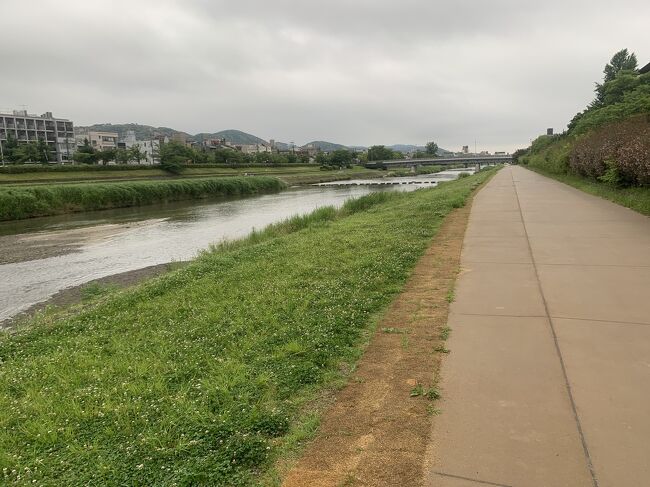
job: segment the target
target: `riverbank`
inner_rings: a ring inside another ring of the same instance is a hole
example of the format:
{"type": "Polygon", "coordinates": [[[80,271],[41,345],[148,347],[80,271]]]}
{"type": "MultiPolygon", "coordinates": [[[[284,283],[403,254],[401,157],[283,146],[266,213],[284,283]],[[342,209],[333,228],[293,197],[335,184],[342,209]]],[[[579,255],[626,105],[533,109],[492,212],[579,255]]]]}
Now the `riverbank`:
{"type": "Polygon", "coordinates": [[[335,171],[322,171],[319,166],[314,164],[306,165],[299,164],[275,166],[252,166],[244,165],[235,167],[231,166],[197,165],[185,166],[181,174],[173,175],[157,166],[98,166],[82,167],[76,166],[44,167],[29,167],[29,172],[12,172],[11,170],[19,171],[21,169],[8,166],[3,171],[0,167],[0,188],[9,185],[35,185],[59,183],[78,183],[150,180],[154,181],[222,177],[239,177],[247,175],[279,177],[290,184],[298,184],[302,178],[326,179],[344,176],[351,177],[367,177],[382,172],[357,166],[335,171]]]}
{"type": "MultiPolygon", "coordinates": [[[[142,282],[175,270],[186,265],[186,262],[173,262],[169,263],[154,265],[93,280],[84,284],[63,289],[44,302],[38,303],[15,316],[5,320],[0,320],[0,329],[10,330],[16,326],[33,318],[38,313],[44,312],[51,313],[63,313],[68,314],[81,311],[72,307],[94,299],[95,298],[118,290],[136,285],[142,282]]],[[[58,314],[56,319],[61,319],[62,314],[58,314]]]]}
{"type": "Polygon", "coordinates": [[[387,486],[416,486],[422,484],[422,468],[434,418],[438,413],[437,404],[433,402],[441,393],[438,387],[438,374],[442,358],[449,352],[444,344],[450,333],[447,323],[450,302],[459,268],[461,249],[471,205],[467,204],[448,215],[423,257],[419,260],[403,290],[396,298],[382,317],[361,359],[356,365],[346,386],[336,394],[324,413],[315,438],[292,466],[292,460],[282,462],[278,469],[290,472],[284,476],[283,487],[312,487],[342,485],[387,486]]]}
{"type": "Polygon", "coordinates": [[[240,195],[279,191],[287,187],[285,183],[276,178],[257,176],[259,177],[238,177],[203,179],[190,179],[170,181],[127,182],[103,184],[97,183],[66,185],[62,184],[25,187],[0,188],[0,221],[12,220],[84,211],[126,207],[220,196],[240,195]]]}
{"type": "Polygon", "coordinates": [[[309,216],[294,219],[241,242],[206,253],[188,266],[126,292],[111,293],[80,313],[59,320],[45,316],[0,341],[3,366],[0,370],[0,452],[6,482],[103,483],[201,483],[215,485],[246,485],[267,474],[283,452],[312,432],[318,418],[306,407],[328,388],[337,386],[358,357],[376,318],[402,287],[408,275],[449,212],[462,206],[473,189],[493,172],[488,171],[431,189],[407,193],[376,193],[345,204],[341,209],[323,208],[309,216]]]}

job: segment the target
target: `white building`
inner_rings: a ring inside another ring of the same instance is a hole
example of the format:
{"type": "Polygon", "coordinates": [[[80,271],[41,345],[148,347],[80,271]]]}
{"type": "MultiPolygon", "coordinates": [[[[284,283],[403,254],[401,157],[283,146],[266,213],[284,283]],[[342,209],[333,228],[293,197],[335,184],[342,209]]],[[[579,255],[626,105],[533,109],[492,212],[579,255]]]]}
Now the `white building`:
{"type": "Polygon", "coordinates": [[[136,140],[135,131],[127,131],[123,140],[124,143],[127,149],[132,147],[137,146],[142,154],[144,155],[144,159],[139,163],[150,164],[156,164],[160,163],[159,157],[160,141],[155,139],[142,141],[136,140]]]}
{"type": "Polygon", "coordinates": [[[12,114],[6,114],[0,113],[0,144],[5,144],[9,137],[14,138],[20,144],[42,140],[47,143],[51,150],[56,156],[56,161],[50,162],[62,162],[71,161],[75,148],[74,130],[72,121],[65,119],[54,118],[51,111],[39,116],[28,114],[26,110],[14,110],[12,114]]]}

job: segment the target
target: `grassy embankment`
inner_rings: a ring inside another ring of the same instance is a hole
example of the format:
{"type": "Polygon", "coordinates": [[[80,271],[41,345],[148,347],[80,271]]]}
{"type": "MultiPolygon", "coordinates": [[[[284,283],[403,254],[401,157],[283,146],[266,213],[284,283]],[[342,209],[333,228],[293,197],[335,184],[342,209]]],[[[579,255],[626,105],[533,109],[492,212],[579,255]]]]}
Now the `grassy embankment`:
{"type": "Polygon", "coordinates": [[[327,207],[258,232],[246,239],[211,249],[187,267],[144,284],[131,291],[112,293],[70,317],[42,317],[30,326],[0,340],[0,464],[6,484],[53,485],[248,485],[262,479],[273,481],[273,463],[311,434],[317,424],[317,398],[340,383],[344,374],[358,358],[376,319],[402,287],[410,272],[449,212],[463,205],[474,188],[494,172],[488,171],[438,187],[409,193],[376,193],[347,203],[339,210],[327,207]]]}
{"type": "Polygon", "coordinates": [[[0,220],[11,220],[73,212],[125,207],[218,196],[238,195],[265,192],[279,191],[285,187],[285,183],[276,178],[260,176],[261,177],[239,177],[200,179],[187,179],[168,181],[148,181],[111,183],[65,184],[24,187],[0,187],[0,220]]]}
{"type": "Polygon", "coordinates": [[[586,192],[612,201],[646,215],[650,215],[650,186],[624,186],[603,181],[597,178],[584,176],[576,174],[571,170],[570,159],[571,155],[576,149],[576,145],[583,139],[570,137],[544,138],[540,137],[537,141],[538,147],[534,144],[526,155],[520,159],[523,165],[541,174],[555,179],[586,192]]]}
{"type": "Polygon", "coordinates": [[[610,200],[650,216],[650,73],[639,74],[634,56],[625,49],[616,53],[605,67],[603,83],[597,83],[595,100],[569,122],[567,131],[559,135],[538,137],[529,148],[515,153],[521,163],[540,173],[554,178],[584,191],[610,200]]]}
{"type": "Polygon", "coordinates": [[[59,169],[49,168],[37,172],[38,167],[31,168],[30,172],[8,172],[12,169],[9,165],[4,173],[0,167],[0,185],[19,185],[60,183],[114,181],[174,179],[241,176],[245,174],[253,175],[277,176],[289,184],[304,184],[358,177],[374,177],[386,175],[378,171],[356,166],[352,168],[339,171],[323,171],[316,165],[306,165],[264,166],[240,167],[198,165],[186,167],[180,175],[173,175],[157,167],[143,167],[131,166],[127,168],[114,169],[110,166],[92,166],[88,168],[82,168],[70,166],[63,166],[59,169]]]}
{"type": "Polygon", "coordinates": [[[541,168],[530,165],[529,168],[543,175],[557,180],[588,193],[601,197],[646,215],[650,216],[650,189],[642,187],[634,187],[630,188],[620,187],[616,187],[606,183],[570,174],[557,174],[541,168]]]}

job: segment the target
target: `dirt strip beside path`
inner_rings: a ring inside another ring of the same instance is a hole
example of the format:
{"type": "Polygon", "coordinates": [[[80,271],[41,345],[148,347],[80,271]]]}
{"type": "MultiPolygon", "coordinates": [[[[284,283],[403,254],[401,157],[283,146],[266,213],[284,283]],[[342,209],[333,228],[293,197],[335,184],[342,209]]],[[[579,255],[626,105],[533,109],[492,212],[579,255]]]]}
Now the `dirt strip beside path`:
{"type": "Polygon", "coordinates": [[[470,209],[468,205],[449,215],[426,253],[418,263],[403,291],[392,304],[383,318],[347,386],[338,393],[335,402],[325,413],[317,436],[285,479],[284,487],[311,486],[417,486],[422,484],[422,464],[431,429],[432,416],[436,413],[435,403],[423,395],[435,387],[439,365],[444,346],[441,336],[446,325],[449,304],[447,300],[458,273],[461,248],[470,209]],[[414,389],[421,393],[414,397],[414,389]]]}

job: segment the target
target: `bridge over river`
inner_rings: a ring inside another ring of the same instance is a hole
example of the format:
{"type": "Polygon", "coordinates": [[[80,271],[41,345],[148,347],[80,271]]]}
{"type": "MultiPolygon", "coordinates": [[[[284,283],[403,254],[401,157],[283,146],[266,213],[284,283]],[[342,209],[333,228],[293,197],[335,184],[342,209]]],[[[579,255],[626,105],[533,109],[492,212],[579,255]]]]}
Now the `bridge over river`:
{"type": "Polygon", "coordinates": [[[409,167],[413,168],[421,166],[434,165],[463,165],[464,167],[475,166],[479,169],[484,165],[492,165],[512,162],[512,155],[508,154],[506,155],[490,155],[464,156],[440,158],[404,159],[372,161],[365,164],[365,168],[375,168],[409,167]]]}

